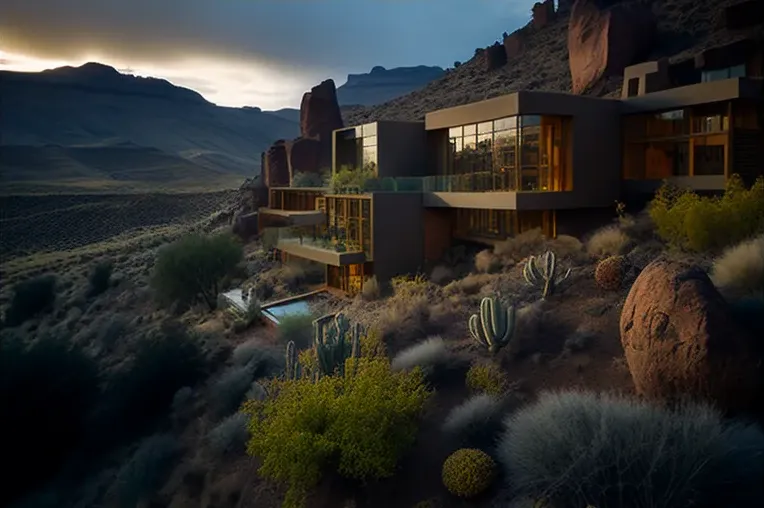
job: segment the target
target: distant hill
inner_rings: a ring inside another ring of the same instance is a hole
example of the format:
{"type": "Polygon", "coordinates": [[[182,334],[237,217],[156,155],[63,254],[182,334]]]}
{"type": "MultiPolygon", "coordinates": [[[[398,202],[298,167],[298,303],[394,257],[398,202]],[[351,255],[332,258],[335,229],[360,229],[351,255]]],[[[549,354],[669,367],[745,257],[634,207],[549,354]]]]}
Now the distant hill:
{"type": "MultiPolygon", "coordinates": [[[[355,74],[349,74],[345,83],[337,88],[338,102],[345,112],[353,110],[360,106],[374,106],[408,94],[425,86],[429,83],[442,77],[445,72],[441,67],[428,66],[403,67],[388,69],[376,65],[369,73],[355,74]]],[[[274,111],[268,111],[268,113],[290,120],[299,122],[299,109],[285,108],[274,111]]]]}
{"type": "Polygon", "coordinates": [[[93,179],[109,189],[147,186],[181,187],[192,182],[196,186],[222,187],[260,174],[260,153],[277,139],[290,139],[299,135],[299,123],[291,118],[262,111],[258,108],[230,108],[214,105],[194,91],[173,85],[165,80],[121,74],[112,67],[90,62],[80,67],[65,67],[34,73],[0,71],[0,94],[2,109],[0,120],[0,179],[5,188],[21,188],[28,184],[61,185],[79,187],[93,179]]]}

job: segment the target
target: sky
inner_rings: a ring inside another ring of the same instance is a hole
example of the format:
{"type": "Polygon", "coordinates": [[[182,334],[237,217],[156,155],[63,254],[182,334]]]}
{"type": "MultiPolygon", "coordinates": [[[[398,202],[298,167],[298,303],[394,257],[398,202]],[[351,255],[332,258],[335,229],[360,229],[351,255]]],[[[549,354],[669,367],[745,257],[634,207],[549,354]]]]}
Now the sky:
{"type": "Polygon", "coordinates": [[[95,61],[110,65],[125,73],[163,78],[201,93],[207,100],[223,106],[256,106],[268,110],[298,106],[303,93],[324,79],[333,78],[338,87],[345,82],[348,73],[368,73],[373,66],[395,67],[421,65],[453,66],[454,61],[471,59],[475,48],[487,46],[528,22],[533,0],[1,0],[0,5],[0,70],[34,71],[95,61]]]}

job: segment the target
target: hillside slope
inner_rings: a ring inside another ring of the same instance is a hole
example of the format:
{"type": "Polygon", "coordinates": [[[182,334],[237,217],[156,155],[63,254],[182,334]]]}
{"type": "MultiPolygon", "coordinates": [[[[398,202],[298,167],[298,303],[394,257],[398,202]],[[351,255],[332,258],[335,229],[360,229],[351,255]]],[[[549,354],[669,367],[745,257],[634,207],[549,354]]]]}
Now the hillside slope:
{"type": "Polygon", "coordinates": [[[299,125],[289,119],[263,112],[258,108],[227,108],[214,105],[195,92],[173,85],[167,81],[121,74],[111,67],[90,63],[77,68],[67,67],[36,73],[0,72],[0,92],[3,113],[0,117],[1,168],[16,180],[58,179],[65,176],[100,175],[119,180],[176,182],[178,178],[193,179],[201,183],[219,181],[221,176],[238,178],[259,174],[260,153],[277,139],[294,137],[299,134],[299,125]],[[81,166],[75,175],[70,174],[72,164],[81,166]],[[46,147],[40,150],[30,150],[23,147],[46,147]],[[64,158],[67,164],[54,163],[64,158]],[[152,176],[148,168],[157,170],[152,176]]]}
{"type": "MultiPolygon", "coordinates": [[[[486,71],[481,57],[477,56],[457,68],[447,70],[444,76],[409,94],[376,106],[342,108],[346,125],[355,125],[384,119],[413,121],[422,120],[426,112],[482,100],[522,90],[539,90],[571,92],[571,82],[567,46],[568,15],[562,14],[553,23],[538,31],[529,30],[522,53],[498,70],[486,71]]],[[[724,7],[740,0],[624,0],[625,3],[643,1],[651,5],[658,21],[655,49],[649,58],[667,57],[673,60],[688,58],[706,48],[728,41],[730,35],[718,29],[717,20],[724,7]]],[[[589,90],[589,94],[602,96],[619,92],[621,85],[621,78],[612,78],[601,83],[589,90]]],[[[501,34],[487,34],[487,45],[493,42],[490,38],[501,34]]]]}

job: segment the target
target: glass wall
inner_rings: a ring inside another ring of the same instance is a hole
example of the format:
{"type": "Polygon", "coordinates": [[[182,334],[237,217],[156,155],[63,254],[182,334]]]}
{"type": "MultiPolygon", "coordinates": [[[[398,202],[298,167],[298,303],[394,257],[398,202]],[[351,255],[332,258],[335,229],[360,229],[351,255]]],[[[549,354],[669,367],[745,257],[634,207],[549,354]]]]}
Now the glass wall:
{"type": "Polygon", "coordinates": [[[344,196],[340,197],[326,196],[325,203],[327,218],[327,223],[321,234],[334,243],[344,245],[347,251],[364,251],[368,260],[372,260],[372,232],[371,199],[367,196],[344,196]]]}
{"type": "Polygon", "coordinates": [[[713,70],[702,71],[701,76],[701,82],[708,82],[746,76],[746,64],[740,64],[738,65],[732,66],[725,68],[713,70]]]}
{"type": "Polygon", "coordinates": [[[342,130],[335,133],[336,138],[335,151],[335,171],[343,169],[356,169],[361,168],[374,169],[377,165],[377,150],[378,140],[376,123],[371,123],[342,130]]]}
{"type": "Polygon", "coordinates": [[[373,276],[373,263],[368,262],[361,264],[354,264],[343,266],[327,266],[327,285],[331,287],[353,295],[360,293],[363,287],[364,282],[373,276]]]}
{"type": "Polygon", "coordinates": [[[453,237],[464,239],[481,239],[502,240],[520,233],[536,229],[541,229],[542,233],[549,237],[554,237],[554,211],[527,211],[480,209],[456,209],[453,237]]]}
{"type": "Polygon", "coordinates": [[[656,114],[627,116],[624,120],[624,150],[623,173],[625,179],[642,179],[651,180],[668,178],[672,176],[725,175],[729,150],[729,132],[730,124],[729,103],[716,103],[708,105],[664,112],[656,114]]]}
{"type": "Polygon", "coordinates": [[[444,173],[452,183],[450,190],[480,191],[555,191],[572,189],[572,179],[567,171],[571,119],[564,117],[540,116],[514,116],[486,122],[461,126],[449,129],[449,155],[444,173]]]}

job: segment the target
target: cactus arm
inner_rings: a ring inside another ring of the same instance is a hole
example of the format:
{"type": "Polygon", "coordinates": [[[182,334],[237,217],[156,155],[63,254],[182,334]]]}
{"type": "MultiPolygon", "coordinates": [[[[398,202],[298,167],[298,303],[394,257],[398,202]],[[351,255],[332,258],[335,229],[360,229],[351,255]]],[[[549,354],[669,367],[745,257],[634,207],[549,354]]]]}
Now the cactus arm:
{"type": "Polygon", "coordinates": [[[297,357],[295,345],[294,341],[288,341],[286,348],[286,379],[292,380],[296,379],[297,375],[297,357]]]}
{"type": "Polygon", "coordinates": [[[474,314],[469,317],[468,323],[468,327],[472,336],[476,342],[480,345],[486,347],[490,346],[482,335],[482,329],[478,323],[479,319],[478,314],[474,314]]]}

